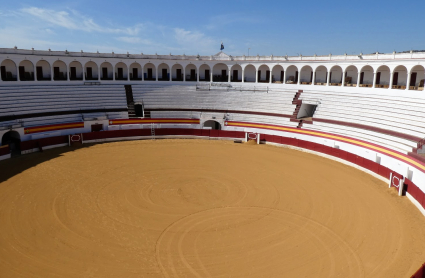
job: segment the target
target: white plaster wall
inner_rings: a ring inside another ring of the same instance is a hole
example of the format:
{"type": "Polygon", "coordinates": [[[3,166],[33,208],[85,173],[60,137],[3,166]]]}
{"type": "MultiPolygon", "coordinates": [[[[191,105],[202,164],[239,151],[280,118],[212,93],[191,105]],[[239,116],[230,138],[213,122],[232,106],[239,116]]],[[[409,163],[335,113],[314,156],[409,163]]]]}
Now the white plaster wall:
{"type": "Polygon", "coordinates": [[[180,69],[181,70],[181,74],[183,75],[185,74],[182,66],[181,65],[176,63],[176,65],[175,63],[172,67],[172,78],[177,78],[177,69],[180,69]]]}
{"type": "Polygon", "coordinates": [[[191,71],[192,69],[195,70],[195,74],[198,75],[198,71],[196,65],[192,64],[188,64],[185,68],[186,81],[189,77],[190,78],[191,71]]]}
{"type": "Polygon", "coordinates": [[[287,68],[286,73],[286,81],[288,81],[292,75],[294,79],[295,84],[296,82],[297,84],[297,80],[295,80],[296,71],[298,71],[298,70],[295,66],[291,66],[287,68]]]}
{"type": "Polygon", "coordinates": [[[222,63],[221,63],[214,65],[213,71],[213,75],[220,75],[222,74],[222,70],[226,70],[226,75],[228,75],[228,66],[222,63]]]}
{"type": "Polygon", "coordinates": [[[303,67],[302,71],[301,69],[300,79],[301,77],[300,82],[310,82],[311,78],[312,78],[311,73],[312,75],[312,68],[308,67],[303,67]]]}
{"type": "Polygon", "coordinates": [[[281,75],[281,71],[283,71],[283,67],[279,65],[275,66],[274,66],[272,70],[272,75],[275,81],[280,81],[281,75]]]}
{"type": "Polygon", "coordinates": [[[65,74],[66,77],[67,69],[67,64],[66,66],[65,62],[58,60],[60,61],[55,61],[52,66],[53,68],[55,67],[59,67],[59,71],[65,74]]]}
{"type": "Polygon", "coordinates": [[[424,70],[414,70],[411,72],[416,72],[417,74],[417,76],[415,86],[418,86],[421,80],[425,79],[425,74],[424,70]]]}
{"type": "Polygon", "coordinates": [[[113,68],[111,64],[112,63],[106,62],[105,62],[101,64],[100,69],[100,73],[99,73],[102,79],[103,78],[113,78],[113,68]],[[108,76],[102,76],[103,74],[103,68],[107,67],[105,68],[107,68],[107,72],[108,76]]]}
{"type": "Polygon", "coordinates": [[[152,70],[152,78],[154,78],[155,80],[156,76],[156,67],[155,65],[151,63],[148,63],[144,65],[144,68],[143,73],[146,73],[146,77],[148,77],[147,72],[148,74],[148,69],[151,68],[152,70]]]}
{"type": "Polygon", "coordinates": [[[51,78],[51,68],[50,64],[46,61],[45,60],[41,60],[37,62],[36,67],[42,67],[43,78],[51,78]]]}
{"type": "Polygon", "coordinates": [[[138,63],[132,63],[130,66],[130,71],[131,75],[133,72],[133,68],[137,68],[138,70],[138,76],[133,76],[133,78],[142,78],[142,68],[140,64],[138,63]]]}
{"type": "Polygon", "coordinates": [[[373,84],[373,78],[374,74],[373,73],[373,69],[370,67],[366,67],[362,69],[362,72],[364,72],[363,84],[373,84]]]}
{"type": "Polygon", "coordinates": [[[357,68],[353,67],[354,66],[349,66],[346,71],[347,73],[347,77],[351,77],[352,78],[351,83],[352,84],[357,84],[358,75],[358,71],[357,68]]]}
{"type": "Polygon", "coordinates": [[[99,78],[99,72],[98,65],[92,61],[90,61],[86,63],[84,67],[85,67],[85,73],[87,73],[87,68],[90,67],[92,68],[92,77],[95,78],[99,78]]]}
{"type": "Polygon", "coordinates": [[[171,73],[170,72],[170,69],[168,65],[164,63],[163,63],[158,66],[158,77],[159,79],[163,78],[167,78],[165,79],[169,80],[169,77],[167,76],[162,76],[162,71],[163,69],[167,69],[167,74],[171,73]]]}
{"type": "Polygon", "coordinates": [[[332,78],[329,83],[341,83],[342,79],[342,69],[339,67],[333,67],[330,72],[332,73],[331,79],[332,78]]]}
{"type": "Polygon", "coordinates": [[[7,59],[2,61],[1,66],[5,66],[6,70],[6,72],[11,72],[13,78],[17,78],[17,67],[15,63],[11,60],[7,59]]]}
{"type": "Polygon", "coordinates": [[[19,66],[23,66],[25,68],[25,72],[34,72],[34,67],[33,63],[27,60],[22,61],[19,65],[19,66]]]}
{"type": "Polygon", "coordinates": [[[266,72],[270,70],[268,66],[264,65],[261,65],[258,70],[261,71],[261,75],[259,80],[258,81],[262,80],[262,81],[266,80],[266,72]]]}
{"type": "Polygon", "coordinates": [[[406,86],[407,80],[407,70],[404,68],[399,67],[394,70],[394,72],[398,72],[398,84],[396,85],[402,86],[406,86]]]}
{"type": "Polygon", "coordinates": [[[236,70],[238,71],[238,74],[237,78],[238,80],[242,80],[242,67],[239,65],[234,65],[231,69],[230,73],[233,78],[233,71],[236,70]]]}
{"type": "Polygon", "coordinates": [[[325,67],[321,66],[316,69],[316,73],[315,82],[318,83],[326,83],[327,81],[327,69],[325,67]]]}
{"type": "Polygon", "coordinates": [[[209,70],[211,74],[211,69],[208,65],[204,64],[200,66],[199,69],[199,79],[209,79],[207,78],[209,77],[205,78],[205,70],[209,70]]]}
{"type": "Polygon", "coordinates": [[[254,66],[253,65],[249,65],[244,68],[244,76],[245,82],[255,82],[256,80],[256,70],[254,66]]]}
{"type": "MultiPolygon", "coordinates": [[[[83,68],[81,63],[76,61],[74,61],[70,63],[69,67],[72,68],[70,67],[75,67],[76,69],[76,77],[78,78],[82,78],[83,76],[83,68]]],[[[44,75],[44,71],[43,69],[43,73],[44,75]]]]}
{"type": "Polygon", "coordinates": [[[127,65],[122,62],[120,62],[115,65],[115,76],[118,77],[118,68],[122,68],[123,70],[123,78],[127,79],[128,77],[128,69],[127,65]]]}

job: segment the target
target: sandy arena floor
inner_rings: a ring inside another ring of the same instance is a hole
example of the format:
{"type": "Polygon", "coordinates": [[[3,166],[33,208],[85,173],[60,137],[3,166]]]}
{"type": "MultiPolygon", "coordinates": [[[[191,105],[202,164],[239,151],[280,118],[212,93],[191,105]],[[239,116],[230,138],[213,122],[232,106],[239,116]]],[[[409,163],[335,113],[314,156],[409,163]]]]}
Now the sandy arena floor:
{"type": "Polygon", "coordinates": [[[410,277],[425,260],[425,219],[406,197],[401,198],[382,181],[351,167],[311,154],[279,147],[204,140],[157,140],[108,143],[78,149],[62,148],[24,156],[0,162],[0,271],[0,277],[272,277],[397,277],[410,277]]]}

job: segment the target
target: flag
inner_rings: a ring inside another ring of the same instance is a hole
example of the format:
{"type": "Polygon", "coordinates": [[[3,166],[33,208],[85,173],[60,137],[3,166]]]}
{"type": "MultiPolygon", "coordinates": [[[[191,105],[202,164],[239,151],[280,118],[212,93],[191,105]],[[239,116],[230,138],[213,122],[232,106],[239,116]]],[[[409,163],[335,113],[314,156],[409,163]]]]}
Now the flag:
{"type": "Polygon", "coordinates": [[[223,50],[224,49],[224,45],[222,41],[220,50],[223,50]]]}

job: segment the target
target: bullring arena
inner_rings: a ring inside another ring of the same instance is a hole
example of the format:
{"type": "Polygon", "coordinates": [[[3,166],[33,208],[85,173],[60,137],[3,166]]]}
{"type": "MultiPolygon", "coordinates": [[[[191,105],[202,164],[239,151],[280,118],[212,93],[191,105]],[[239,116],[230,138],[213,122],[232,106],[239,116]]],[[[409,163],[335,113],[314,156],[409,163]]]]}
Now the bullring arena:
{"type": "Polygon", "coordinates": [[[11,49],[1,49],[0,114],[0,183],[0,277],[408,277],[423,278],[425,257],[425,169],[424,148],[425,126],[423,122],[425,99],[423,92],[425,53],[417,52],[384,54],[299,57],[232,57],[222,52],[211,56],[173,56],[59,52],[11,49]]]}

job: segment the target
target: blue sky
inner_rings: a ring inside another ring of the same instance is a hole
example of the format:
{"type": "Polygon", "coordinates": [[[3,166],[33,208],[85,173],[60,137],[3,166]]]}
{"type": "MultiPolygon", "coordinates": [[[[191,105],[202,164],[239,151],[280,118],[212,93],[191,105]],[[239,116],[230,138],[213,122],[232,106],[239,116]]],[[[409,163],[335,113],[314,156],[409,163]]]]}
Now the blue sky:
{"type": "Polygon", "coordinates": [[[251,55],[306,55],[350,54],[401,51],[413,49],[425,49],[425,39],[423,26],[425,25],[425,0],[396,1],[314,1],[310,0],[298,1],[252,1],[248,0],[208,1],[163,1],[159,0],[143,1],[130,0],[124,1],[73,0],[69,1],[30,1],[26,0],[14,1],[1,0],[0,11],[0,47],[10,47],[61,50],[95,52],[100,52],[160,54],[193,54],[210,55],[218,52],[223,41],[226,53],[233,55],[247,55],[249,47],[251,55]]]}

